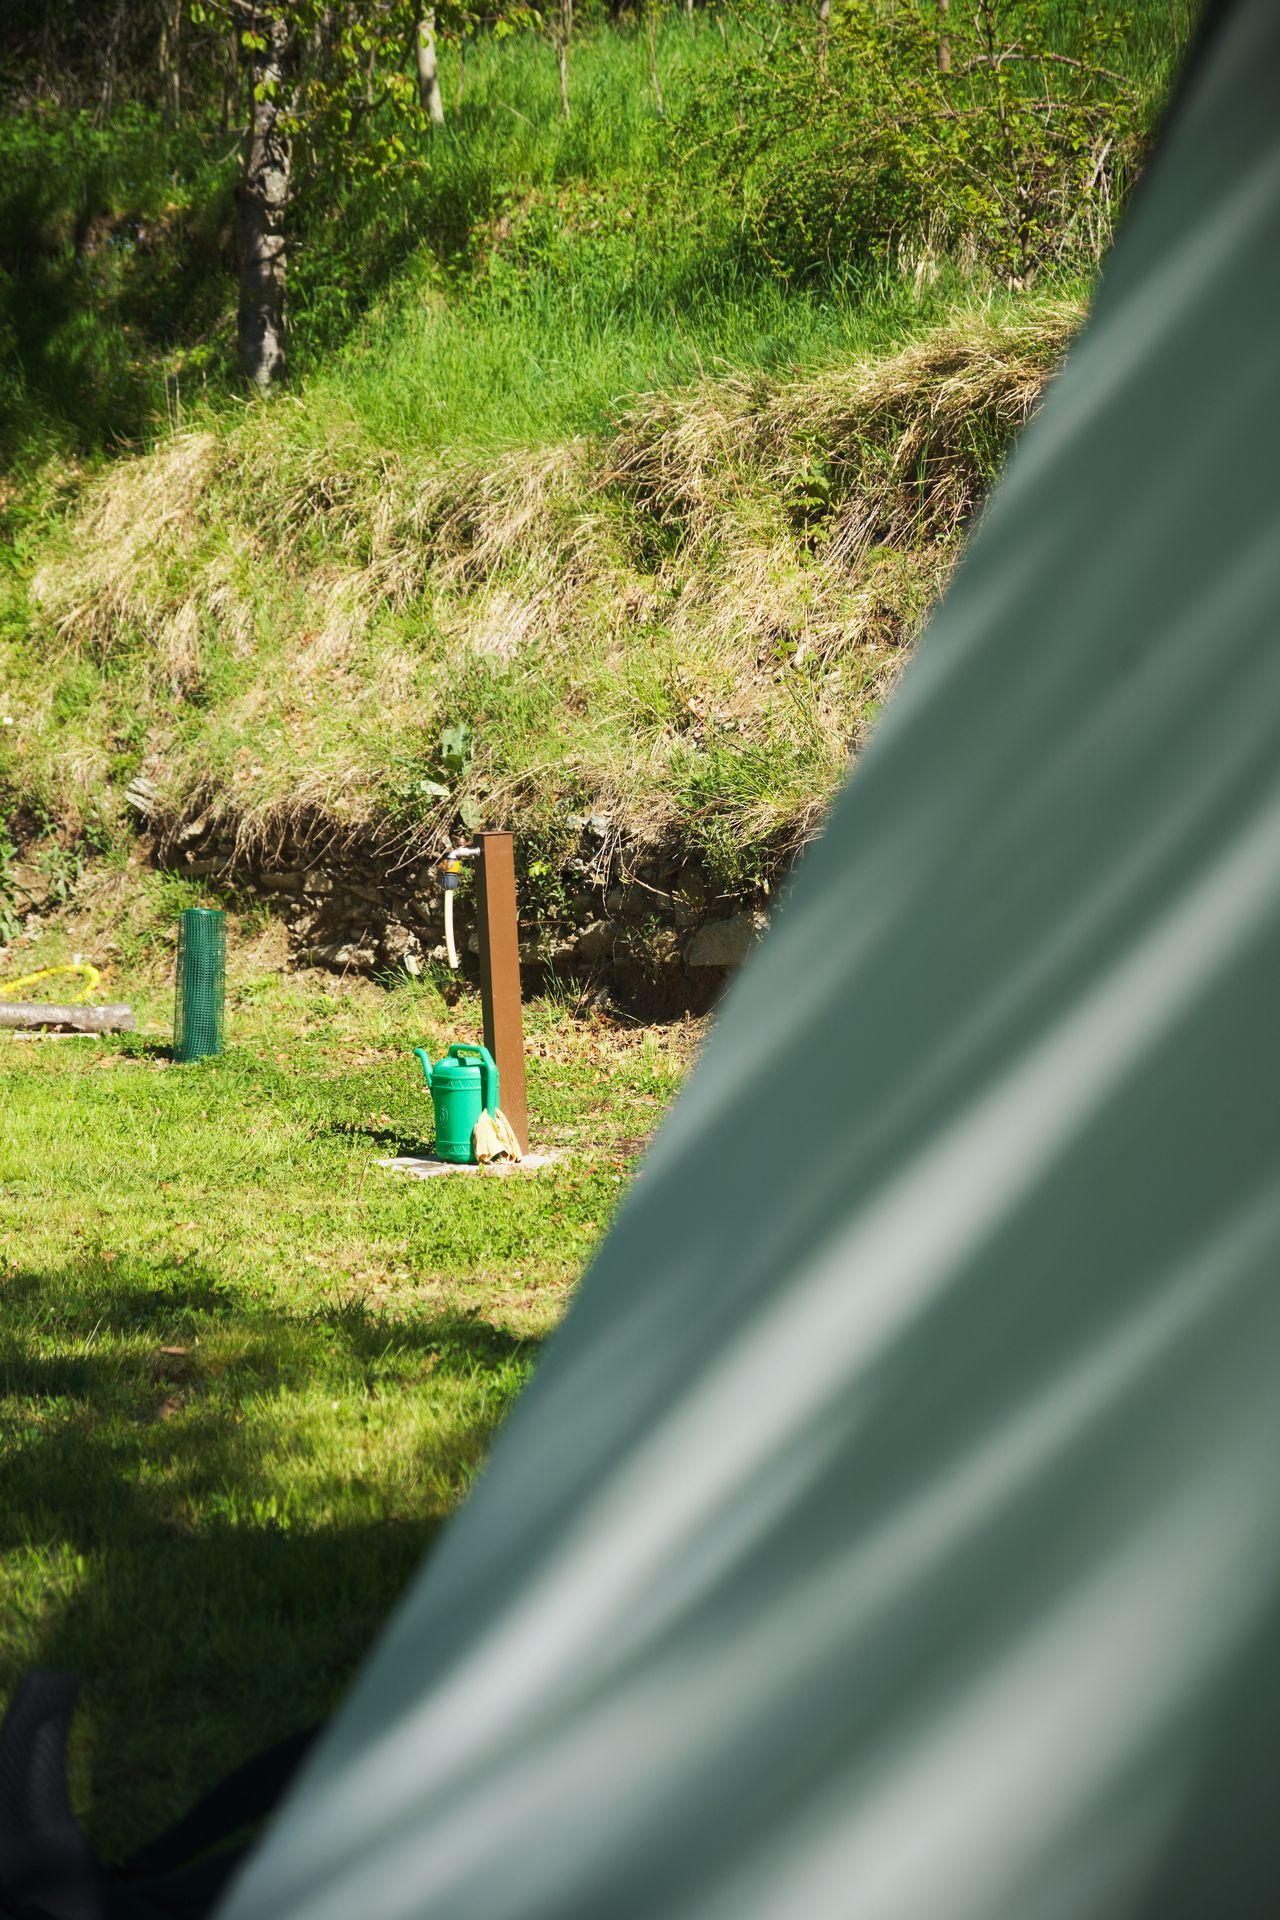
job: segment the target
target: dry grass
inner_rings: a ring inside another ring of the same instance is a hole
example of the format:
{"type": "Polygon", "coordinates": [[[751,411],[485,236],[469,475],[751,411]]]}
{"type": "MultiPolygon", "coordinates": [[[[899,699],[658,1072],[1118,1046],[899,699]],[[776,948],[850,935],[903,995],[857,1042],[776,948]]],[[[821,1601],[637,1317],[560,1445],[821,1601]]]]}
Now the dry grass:
{"type": "Polygon", "coordinates": [[[1028,419],[1081,316],[1076,305],[1053,302],[1014,324],[996,326],[981,315],[967,315],[900,353],[770,385],[758,379],[727,380],[671,395],[646,396],[631,411],[613,446],[614,474],[658,519],[695,531],[717,516],[744,471],[752,471],[785,498],[817,458],[827,466],[836,513],[826,535],[827,553],[847,567],[871,543],[903,546],[951,537],[971,514],[990,479],[992,464],[1028,419]]]}
{"type": "Polygon", "coordinates": [[[305,816],[337,832],[381,822],[390,837],[429,837],[466,799],[479,816],[553,820],[575,810],[602,811],[631,839],[745,840],[772,859],[811,832],[887,690],[1011,438],[1030,415],[1080,316],[1075,306],[1044,303],[1012,322],[969,313],[895,356],[768,379],[724,378],[632,400],[610,436],[465,461],[420,463],[373,446],[344,417],[313,418],[304,399],[249,413],[230,432],[181,434],[99,479],[33,583],[46,671],[29,677],[14,700],[30,787],[73,823],[142,771],[169,813],[213,805],[255,836],[305,816]],[[472,758],[464,777],[441,779],[436,743],[445,724],[472,728],[472,758]],[[66,675],[89,689],[69,702],[66,675]]]}

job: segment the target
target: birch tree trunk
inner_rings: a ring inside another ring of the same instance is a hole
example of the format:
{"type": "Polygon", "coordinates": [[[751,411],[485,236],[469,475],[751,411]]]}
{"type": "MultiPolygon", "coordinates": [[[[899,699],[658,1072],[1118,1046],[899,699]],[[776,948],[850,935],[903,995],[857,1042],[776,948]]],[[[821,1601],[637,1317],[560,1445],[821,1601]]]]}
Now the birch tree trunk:
{"type": "Polygon", "coordinates": [[[658,117],[665,117],[665,109],[656,56],[656,11],[655,0],[648,0],[645,12],[649,57],[650,77],[655,99],[658,117]]]}
{"type": "Polygon", "coordinates": [[[97,116],[99,125],[105,125],[113,110],[117,60],[123,23],[123,0],[115,6],[109,26],[97,116]]]}
{"type": "Polygon", "coordinates": [[[427,113],[433,126],[444,126],[444,114],[438,72],[434,9],[419,19],[416,31],[416,63],[420,105],[423,111],[427,113]]]}
{"type": "Polygon", "coordinates": [[[238,340],[240,373],[262,392],[281,384],[285,374],[286,220],[290,197],[292,156],[289,139],[279,124],[286,109],[293,50],[289,26],[281,15],[260,16],[254,24],[266,47],[254,53],[250,125],[237,201],[237,257],[239,281],[238,340]]]}
{"type": "Polygon", "coordinates": [[[168,84],[168,108],[172,125],[177,125],[181,115],[182,83],[182,44],[183,0],[171,0],[170,53],[168,84]]]}
{"type": "Polygon", "coordinates": [[[239,95],[239,30],[233,27],[228,35],[226,57],[224,66],[220,125],[223,133],[227,132],[238,117],[239,95]]]}
{"type": "Polygon", "coordinates": [[[559,31],[557,37],[557,47],[562,118],[570,119],[568,80],[569,45],[573,24],[573,0],[561,0],[559,11],[559,31]]]}
{"type": "Polygon", "coordinates": [[[947,27],[950,8],[950,0],[938,0],[938,11],[940,18],[940,32],[937,51],[937,71],[945,73],[951,71],[951,43],[947,27]]]}
{"type": "Polygon", "coordinates": [[[158,61],[160,88],[161,113],[166,125],[175,126],[179,117],[181,88],[180,53],[182,14],[181,0],[161,0],[158,61]]]}

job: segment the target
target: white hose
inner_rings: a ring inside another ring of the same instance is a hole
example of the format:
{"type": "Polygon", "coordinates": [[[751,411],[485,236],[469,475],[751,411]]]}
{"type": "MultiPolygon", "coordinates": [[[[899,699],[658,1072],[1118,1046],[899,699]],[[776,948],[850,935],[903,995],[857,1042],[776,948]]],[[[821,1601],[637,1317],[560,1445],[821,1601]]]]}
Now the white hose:
{"type": "Polygon", "coordinates": [[[454,970],[458,969],[460,962],[455,940],[454,919],[454,891],[448,888],[444,895],[444,932],[449,966],[454,970]]]}
{"type": "MultiPolygon", "coordinates": [[[[456,944],[454,925],[454,888],[446,888],[444,895],[444,924],[447,955],[450,968],[458,971],[460,960],[456,944]]],[[[467,858],[479,858],[480,848],[458,847],[449,851],[444,857],[446,861],[467,858]]]]}

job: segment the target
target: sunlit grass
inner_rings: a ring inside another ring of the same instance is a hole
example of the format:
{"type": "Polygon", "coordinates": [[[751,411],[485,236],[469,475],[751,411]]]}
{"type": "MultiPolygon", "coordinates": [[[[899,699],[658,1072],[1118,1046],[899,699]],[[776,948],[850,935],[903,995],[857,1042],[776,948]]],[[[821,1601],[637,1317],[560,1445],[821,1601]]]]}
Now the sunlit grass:
{"type": "Polygon", "coordinates": [[[380,989],[240,974],[231,990],[227,1054],[188,1068],[167,1062],[168,991],[144,982],[137,1039],[5,1042],[0,1068],[0,1696],[33,1664],[71,1668],[87,1685],[75,1752],[76,1794],[105,1852],[139,1841],[242,1755],[325,1714],[438,1526],[465,1491],[622,1192],[628,1170],[676,1087],[694,1041],[692,1028],[639,1034],[572,1022],[550,1005],[531,1008],[529,1078],[536,1143],[564,1154],[545,1172],[418,1182],[375,1164],[430,1137],[429,1108],[411,1045],[443,1046],[479,1027],[473,1000],[448,1010],[431,988],[380,989]]]}

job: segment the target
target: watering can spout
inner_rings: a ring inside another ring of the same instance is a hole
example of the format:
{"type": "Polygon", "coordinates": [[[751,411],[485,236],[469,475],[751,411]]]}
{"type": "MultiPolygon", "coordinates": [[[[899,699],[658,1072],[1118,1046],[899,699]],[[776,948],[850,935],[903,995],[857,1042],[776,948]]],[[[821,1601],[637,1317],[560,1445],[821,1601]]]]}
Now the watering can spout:
{"type": "Polygon", "coordinates": [[[432,1083],[432,1066],[427,1049],[419,1047],[412,1050],[421,1062],[426,1083],[429,1089],[432,1083]]]}

